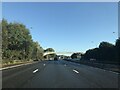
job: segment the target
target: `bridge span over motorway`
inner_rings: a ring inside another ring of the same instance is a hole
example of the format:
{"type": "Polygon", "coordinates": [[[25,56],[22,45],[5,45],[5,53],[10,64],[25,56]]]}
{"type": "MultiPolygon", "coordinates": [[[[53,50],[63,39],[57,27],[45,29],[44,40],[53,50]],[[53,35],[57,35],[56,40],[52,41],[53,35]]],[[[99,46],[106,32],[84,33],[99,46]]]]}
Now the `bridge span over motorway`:
{"type": "Polygon", "coordinates": [[[75,52],[46,52],[42,55],[45,56],[51,54],[64,55],[69,56],[73,54],[75,52]]]}
{"type": "MultiPolygon", "coordinates": [[[[43,56],[47,59],[45,60],[53,60],[54,58],[52,56],[52,58],[48,56],[53,54],[57,55],[60,55],[71,56],[71,54],[74,52],[44,52],[43,56]]],[[[62,56],[62,58],[63,58],[63,57],[62,56]]]]}

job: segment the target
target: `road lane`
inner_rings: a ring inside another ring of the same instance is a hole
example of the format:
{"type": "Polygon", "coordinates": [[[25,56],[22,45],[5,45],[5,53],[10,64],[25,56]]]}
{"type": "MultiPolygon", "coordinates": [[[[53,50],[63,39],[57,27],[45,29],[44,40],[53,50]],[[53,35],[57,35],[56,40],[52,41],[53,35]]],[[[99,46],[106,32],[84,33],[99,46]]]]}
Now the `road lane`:
{"type": "Polygon", "coordinates": [[[6,71],[3,70],[3,86],[6,87],[13,87],[18,88],[16,87],[25,88],[117,88],[118,86],[118,74],[113,73],[111,72],[105,71],[101,69],[92,68],[89,66],[73,63],[67,61],[61,60],[57,60],[59,61],[49,61],[41,62],[28,66],[24,67],[20,67],[23,69],[21,70],[16,71],[13,69],[14,72],[10,73],[12,71],[11,69],[9,72],[9,69],[6,71]],[[6,76],[6,73],[8,74],[11,76],[6,76]],[[8,71],[9,73],[7,73],[8,71]],[[33,73],[34,72],[36,73],[33,73]]]}
{"type": "Polygon", "coordinates": [[[33,73],[33,72],[35,69],[39,69],[39,72],[43,70],[44,70],[45,67],[42,65],[45,63],[49,63],[47,62],[38,62],[36,63],[27,65],[13,68],[2,70],[2,87],[5,88],[3,87],[8,88],[17,88],[15,87],[21,88],[22,85],[35,76],[33,73]]]}
{"type": "Polygon", "coordinates": [[[117,88],[119,83],[118,82],[118,76],[119,74],[118,73],[114,73],[109,71],[97,68],[96,68],[89,66],[75,63],[66,61],[61,61],[61,63],[67,63],[67,67],[71,69],[73,69],[73,68],[78,71],[79,71],[79,76],[85,77],[87,79],[91,82],[94,82],[104,88],[117,88]]]}
{"type": "Polygon", "coordinates": [[[38,73],[36,77],[35,77],[24,86],[24,87],[39,88],[117,88],[118,86],[118,79],[116,74],[108,72],[102,71],[104,70],[99,71],[93,70],[95,68],[91,68],[88,66],[82,65],[80,66],[73,64],[68,63],[70,62],[62,61],[51,61],[51,63],[49,63],[45,69],[40,73],[38,73]],[[77,74],[73,72],[73,69],[76,73],[77,71],[77,74]],[[78,71],[80,72],[78,75],[78,71]],[[82,68],[80,67],[82,66],[82,68]],[[103,74],[105,75],[102,75],[103,74]]]}
{"type": "Polygon", "coordinates": [[[80,81],[78,78],[77,79],[75,72],[74,74],[72,70],[70,71],[67,69],[61,64],[57,61],[52,61],[54,62],[49,63],[47,66],[42,72],[38,73],[37,74],[34,78],[27,83],[26,84],[24,87],[25,88],[30,88],[28,87],[33,88],[77,88],[81,87],[82,88],[87,87],[85,88],[94,87],[99,87],[95,85],[91,85],[91,83],[90,83],[83,78],[81,77],[80,81]]]}

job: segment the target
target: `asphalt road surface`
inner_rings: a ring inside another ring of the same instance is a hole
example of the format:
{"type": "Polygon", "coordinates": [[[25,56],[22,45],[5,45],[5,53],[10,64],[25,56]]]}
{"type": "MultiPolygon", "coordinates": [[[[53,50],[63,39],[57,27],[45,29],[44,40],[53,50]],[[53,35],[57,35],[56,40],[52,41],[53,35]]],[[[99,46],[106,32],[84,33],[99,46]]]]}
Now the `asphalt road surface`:
{"type": "Polygon", "coordinates": [[[118,88],[118,73],[116,73],[104,70],[97,68],[92,67],[85,65],[83,65],[75,63],[62,60],[57,60],[59,61],[47,61],[37,62],[33,64],[25,65],[13,68],[2,70],[2,84],[3,88],[118,88]]]}

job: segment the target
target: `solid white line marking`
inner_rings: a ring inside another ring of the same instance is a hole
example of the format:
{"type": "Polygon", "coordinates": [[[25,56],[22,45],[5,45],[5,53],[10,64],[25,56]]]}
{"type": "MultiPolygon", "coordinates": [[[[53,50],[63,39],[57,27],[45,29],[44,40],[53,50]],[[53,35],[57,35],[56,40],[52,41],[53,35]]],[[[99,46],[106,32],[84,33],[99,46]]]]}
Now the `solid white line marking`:
{"type": "Polygon", "coordinates": [[[99,68],[95,67],[89,66],[90,68],[95,69],[102,70],[103,71],[110,72],[116,74],[120,74],[117,72],[111,71],[99,68]]]}
{"type": "Polygon", "coordinates": [[[80,73],[78,71],[73,69],[73,71],[76,73],[80,73]]]}
{"type": "Polygon", "coordinates": [[[25,65],[33,64],[37,62],[33,62],[33,63],[22,64],[18,65],[10,66],[2,68],[0,68],[0,72],[2,70],[13,68],[25,65]]]}
{"type": "Polygon", "coordinates": [[[32,72],[35,73],[39,70],[37,69],[32,72]]]}
{"type": "Polygon", "coordinates": [[[46,64],[43,64],[44,67],[46,64]]]}
{"type": "Polygon", "coordinates": [[[120,74],[119,73],[111,71],[108,71],[116,74],[120,74]]]}

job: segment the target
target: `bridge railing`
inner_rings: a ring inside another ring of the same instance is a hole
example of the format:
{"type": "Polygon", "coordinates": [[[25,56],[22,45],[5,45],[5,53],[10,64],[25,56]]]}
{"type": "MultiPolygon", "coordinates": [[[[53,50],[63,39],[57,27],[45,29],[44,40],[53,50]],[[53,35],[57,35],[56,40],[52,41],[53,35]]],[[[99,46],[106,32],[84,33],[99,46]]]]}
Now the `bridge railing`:
{"type": "Polygon", "coordinates": [[[42,55],[45,56],[51,54],[55,54],[55,52],[46,52],[42,55]]]}

